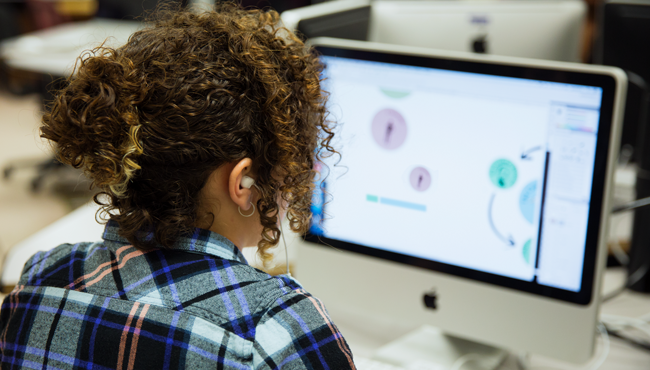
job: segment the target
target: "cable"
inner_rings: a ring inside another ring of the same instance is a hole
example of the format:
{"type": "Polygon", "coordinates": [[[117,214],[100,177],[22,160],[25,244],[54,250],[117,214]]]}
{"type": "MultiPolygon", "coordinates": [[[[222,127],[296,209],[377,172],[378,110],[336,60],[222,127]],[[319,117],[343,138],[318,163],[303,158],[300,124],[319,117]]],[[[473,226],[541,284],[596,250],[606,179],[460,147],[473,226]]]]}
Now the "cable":
{"type": "MultiPolygon", "coordinates": [[[[629,287],[635,284],[643,278],[647,274],[650,269],[650,263],[646,263],[638,268],[634,273],[630,274],[627,279],[625,284],[621,287],[608,294],[601,297],[601,302],[604,303],[616,297],[624,292],[629,287]]],[[[616,206],[611,210],[612,214],[618,213],[631,210],[645,206],[650,205],[650,197],[646,197],[622,205],[616,206]]],[[[614,244],[613,252],[616,259],[624,266],[629,264],[629,255],[625,254],[616,240],[614,244]]],[[[618,224],[620,224],[620,219],[618,224]]]]}
{"type": "Polygon", "coordinates": [[[590,368],[590,370],[595,370],[601,367],[608,356],[610,349],[610,344],[611,346],[610,340],[605,324],[600,321],[598,325],[598,330],[600,333],[603,340],[603,344],[604,350],[602,353],[600,358],[594,362],[594,363],[590,368]]]}
{"type": "Polygon", "coordinates": [[[605,321],[608,330],[617,331],[623,330],[629,328],[633,328],[639,331],[644,333],[650,339],[650,324],[642,318],[634,318],[615,315],[603,314],[601,316],[601,320],[605,321]]]}
{"type": "Polygon", "coordinates": [[[642,279],[647,273],[649,268],[649,264],[645,264],[637,269],[635,272],[628,277],[628,281],[627,286],[630,286],[636,283],[642,279]]]}
{"type": "MultiPolygon", "coordinates": [[[[611,248],[611,252],[612,250],[614,256],[619,263],[623,266],[627,266],[629,262],[629,257],[627,253],[623,249],[620,244],[619,240],[616,236],[612,241],[611,248]]],[[[616,222],[612,221],[612,228],[615,234],[617,234],[621,224],[623,218],[619,218],[615,221],[616,222]]]]}
{"type": "Polygon", "coordinates": [[[622,205],[614,206],[612,209],[612,213],[618,213],[631,210],[645,206],[650,205],[650,197],[645,197],[622,205]]]}
{"type": "MultiPolygon", "coordinates": [[[[286,272],[286,276],[287,275],[292,278],[291,272],[290,274],[289,260],[288,251],[285,237],[282,224],[283,224],[282,220],[280,220],[280,232],[284,247],[285,251],[286,272]]],[[[260,187],[254,182],[251,184],[257,188],[258,192],[262,193],[262,191],[260,187]]]]}
{"type": "Polygon", "coordinates": [[[292,276],[290,272],[289,261],[288,251],[286,242],[282,225],[283,223],[281,219],[280,224],[281,238],[282,238],[284,246],[285,252],[286,272],[286,273],[289,277],[293,277],[292,276]]]}
{"type": "Polygon", "coordinates": [[[619,332],[609,329],[607,329],[608,335],[622,340],[626,342],[628,344],[632,346],[646,351],[650,351],[650,343],[645,341],[638,340],[624,335],[619,333],[619,332]]]}
{"type": "Polygon", "coordinates": [[[643,350],[650,351],[650,343],[643,341],[637,340],[623,335],[615,331],[612,331],[608,329],[608,334],[612,337],[614,337],[620,339],[624,341],[628,344],[635,347],[643,350]]]}
{"type": "Polygon", "coordinates": [[[601,314],[603,320],[609,322],[604,325],[607,331],[608,335],[619,339],[636,348],[647,351],[650,351],[650,341],[634,338],[621,333],[622,330],[629,328],[633,328],[642,332],[650,338],[650,324],[647,320],[650,314],[643,315],[638,318],[624,317],[622,316],[601,314]]]}
{"type": "Polygon", "coordinates": [[[634,148],[632,145],[628,144],[624,144],[621,148],[618,159],[618,167],[625,167],[627,166],[634,155],[634,148]]]}
{"type": "Polygon", "coordinates": [[[450,368],[450,370],[459,370],[466,363],[477,358],[477,357],[481,357],[478,354],[474,353],[470,353],[464,355],[460,357],[454,362],[450,368]]]}
{"type": "Polygon", "coordinates": [[[647,314],[638,318],[627,317],[615,315],[603,314],[601,318],[609,335],[620,339],[635,347],[648,351],[650,351],[650,342],[631,337],[623,334],[620,331],[631,328],[635,329],[645,334],[650,339],[650,323],[646,321],[647,314]]]}
{"type": "Polygon", "coordinates": [[[650,267],[647,263],[637,269],[634,273],[630,274],[627,279],[625,284],[621,287],[608,294],[601,297],[601,303],[604,303],[616,297],[624,292],[627,288],[641,280],[645,276],[648,271],[650,267]]]}
{"type": "MultiPolygon", "coordinates": [[[[636,271],[628,276],[626,283],[620,288],[606,295],[601,297],[601,302],[606,302],[614,298],[624,292],[629,287],[635,284],[645,276],[650,268],[650,262],[638,267],[636,271]]],[[[645,197],[637,200],[613,207],[611,211],[612,214],[633,210],[645,206],[650,205],[650,197],[645,197]]],[[[616,259],[624,266],[629,263],[629,255],[625,254],[616,240],[614,244],[614,248],[612,250],[616,259]]],[[[621,152],[619,156],[619,163],[624,163],[626,166],[631,154],[621,152]]]]}
{"type": "Polygon", "coordinates": [[[530,354],[525,352],[521,352],[517,354],[516,363],[518,370],[527,370],[529,366],[528,367],[530,360],[530,354]]]}

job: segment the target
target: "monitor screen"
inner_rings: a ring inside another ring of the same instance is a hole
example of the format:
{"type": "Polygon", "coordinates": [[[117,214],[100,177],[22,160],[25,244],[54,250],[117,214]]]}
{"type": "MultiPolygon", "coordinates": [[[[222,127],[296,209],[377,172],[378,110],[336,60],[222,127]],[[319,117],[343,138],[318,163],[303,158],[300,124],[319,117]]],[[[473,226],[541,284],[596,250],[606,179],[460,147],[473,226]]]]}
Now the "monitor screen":
{"type": "Polygon", "coordinates": [[[328,107],[332,120],[337,122],[335,146],[342,156],[332,156],[317,165],[320,173],[312,205],[314,216],[307,239],[361,253],[579,303],[588,303],[593,272],[593,261],[596,248],[596,236],[589,242],[590,216],[596,215],[591,232],[598,228],[604,175],[595,173],[598,147],[607,149],[609,125],[601,128],[603,89],[598,83],[580,80],[579,76],[541,75],[529,77],[472,71],[471,65],[450,66],[441,60],[439,68],[420,65],[415,57],[412,62],[376,60],[370,52],[361,57],[328,53],[326,49],[321,57],[324,64],[324,89],[330,93],[328,107]]]}

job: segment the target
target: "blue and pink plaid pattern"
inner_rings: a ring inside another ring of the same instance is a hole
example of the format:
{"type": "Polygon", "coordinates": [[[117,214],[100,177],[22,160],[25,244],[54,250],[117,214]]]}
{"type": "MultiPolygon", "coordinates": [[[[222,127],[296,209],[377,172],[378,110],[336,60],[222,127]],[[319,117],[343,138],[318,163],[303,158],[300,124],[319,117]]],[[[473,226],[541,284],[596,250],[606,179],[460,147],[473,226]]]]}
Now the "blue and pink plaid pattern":
{"type": "Polygon", "coordinates": [[[284,275],[273,277],[248,265],[238,248],[225,238],[210,231],[197,229],[192,236],[180,238],[173,249],[157,249],[142,253],[121,237],[116,223],[108,222],[103,237],[104,241],[95,243],[64,244],[48,252],[39,252],[26,264],[19,285],[5,298],[0,311],[0,337],[2,369],[25,368],[78,369],[165,369],[188,368],[245,369],[354,369],[352,355],[347,344],[320,301],[302,289],[298,282],[284,275]]]}

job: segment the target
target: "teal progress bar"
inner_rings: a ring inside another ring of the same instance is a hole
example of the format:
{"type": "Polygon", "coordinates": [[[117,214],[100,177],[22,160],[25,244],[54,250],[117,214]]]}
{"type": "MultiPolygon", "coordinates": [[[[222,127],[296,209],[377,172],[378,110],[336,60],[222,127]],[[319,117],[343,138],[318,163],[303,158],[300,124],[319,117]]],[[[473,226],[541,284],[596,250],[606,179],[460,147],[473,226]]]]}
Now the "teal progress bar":
{"type": "Polygon", "coordinates": [[[367,201],[389,205],[394,206],[415,210],[420,211],[426,211],[426,205],[419,204],[415,203],[407,202],[390,198],[380,197],[373,195],[368,194],[366,197],[367,201]]]}

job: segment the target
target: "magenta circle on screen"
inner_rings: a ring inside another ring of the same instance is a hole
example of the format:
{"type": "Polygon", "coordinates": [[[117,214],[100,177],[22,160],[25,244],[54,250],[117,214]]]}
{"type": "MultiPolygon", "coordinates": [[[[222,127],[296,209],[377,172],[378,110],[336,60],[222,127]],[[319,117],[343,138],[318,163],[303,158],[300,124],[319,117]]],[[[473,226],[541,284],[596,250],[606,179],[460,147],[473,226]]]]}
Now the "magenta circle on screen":
{"type": "Polygon", "coordinates": [[[410,183],[415,190],[421,192],[426,191],[430,187],[432,180],[431,176],[428,170],[422,167],[416,167],[411,171],[410,176],[410,183]]]}
{"type": "Polygon", "coordinates": [[[372,131],[373,137],[379,146],[388,150],[398,149],[405,141],[407,133],[407,126],[404,119],[400,113],[393,109],[383,109],[376,114],[372,122],[372,131]]]}

